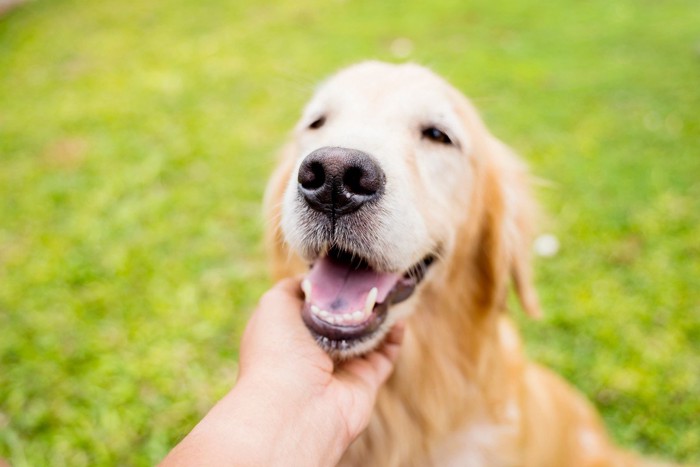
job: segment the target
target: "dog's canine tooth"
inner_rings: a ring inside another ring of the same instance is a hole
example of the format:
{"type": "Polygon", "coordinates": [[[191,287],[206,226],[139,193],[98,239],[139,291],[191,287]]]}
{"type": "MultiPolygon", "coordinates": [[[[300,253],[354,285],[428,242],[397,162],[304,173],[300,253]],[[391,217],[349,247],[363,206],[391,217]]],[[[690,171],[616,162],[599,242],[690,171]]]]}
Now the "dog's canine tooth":
{"type": "Polygon", "coordinates": [[[375,305],[378,293],[378,289],[375,287],[373,287],[368,294],[366,299],[364,312],[365,317],[370,315],[375,305]]]}
{"type": "Polygon", "coordinates": [[[305,299],[307,302],[311,300],[312,285],[309,279],[304,279],[301,284],[301,288],[305,296],[305,299]]]}

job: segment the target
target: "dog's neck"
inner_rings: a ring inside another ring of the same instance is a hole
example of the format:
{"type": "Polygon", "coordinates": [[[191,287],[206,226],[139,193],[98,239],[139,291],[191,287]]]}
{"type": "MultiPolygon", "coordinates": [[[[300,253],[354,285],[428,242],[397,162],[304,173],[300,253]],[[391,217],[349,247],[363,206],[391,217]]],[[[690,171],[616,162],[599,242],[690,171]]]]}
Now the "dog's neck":
{"type": "Polygon", "coordinates": [[[482,423],[498,420],[509,396],[509,389],[502,384],[509,366],[499,343],[499,306],[493,301],[490,309],[484,309],[482,296],[472,282],[476,274],[463,266],[473,262],[461,262],[461,266],[433,272],[445,275],[427,281],[415,300],[416,308],[408,320],[405,341],[394,373],[378,396],[375,415],[366,433],[353,445],[346,458],[347,465],[354,465],[352,458],[377,460],[367,465],[428,465],[430,460],[417,458],[418,453],[434,452],[436,440],[443,440],[471,423],[482,423]],[[464,284],[459,289],[448,289],[447,284],[464,284]],[[370,445],[382,439],[383,446],[370,445]],[[398,426],[402,432],[395,431],[398,426]]]}

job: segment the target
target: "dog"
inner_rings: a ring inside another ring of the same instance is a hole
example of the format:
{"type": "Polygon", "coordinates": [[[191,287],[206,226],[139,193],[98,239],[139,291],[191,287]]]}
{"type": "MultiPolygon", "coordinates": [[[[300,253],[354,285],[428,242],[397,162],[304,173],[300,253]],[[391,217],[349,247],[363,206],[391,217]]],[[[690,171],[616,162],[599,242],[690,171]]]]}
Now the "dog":
{"type": "Polygon", "coordinates": [[[655,465],[614,446],[592,404],[559,377],[524,357],[519,337],[506,312],[507,292],[512,285],[523,309],[532,316],[541,315],[530,266],[530,251],[537,208],[530,191],[530,175],[515,153],[490,133],[469,100],[444,80],[420,65],[364,62],[340,71],[320,86],[301,117],[268,185],[264,207],[269,224],[266,235],[274,278],[305,275],[302,285],[305,301],[301,317],[320,346],[337,361],[364,354],[378,346],[394,323],[406,320],[404,344],[393,375],[379,393],[373,418],[364,433],[351,445],[340,464],[352,466],[604,466],[655,465]]]}

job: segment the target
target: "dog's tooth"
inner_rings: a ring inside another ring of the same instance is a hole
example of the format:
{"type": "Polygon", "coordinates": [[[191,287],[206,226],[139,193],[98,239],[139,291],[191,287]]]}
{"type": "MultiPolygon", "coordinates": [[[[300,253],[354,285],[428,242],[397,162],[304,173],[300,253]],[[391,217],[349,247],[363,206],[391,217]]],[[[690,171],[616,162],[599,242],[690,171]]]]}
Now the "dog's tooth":
{"type": "Polygon", "coordinates": [[[304,279],[301,284],[301,288],[305,296],[305,299],[307,302],[310,301],[312,288],[312,285],[309,279],[304,279]]]}
{"type": "Polygon", "coordinates": [[[364,312],[365,317],[370,315],[375,305],[378,293],[378,289],[375,287],[373,287],[368,294],[366,299],[364,312]]]}
{"type": "Polygon", "coordinates": [[[326,310],[320,310],[319,313],[320,316],[325,319],[326,318],[330,315],[329,314],[326,310]]]}
{"type": "Polygon", "coordinates": [[[352,313],[352,317],[353,321],[359,323],[364,318],[364,314],[362,311],[358,310],[357,310],[352,313]]]}
{"type": "Polygon", "coordinates": [[[318,306],[314,305],[311,305],[311,310],[312,314],[317,315],[317,316],[320,315],[320,311],[321,311],[318,306]]]}

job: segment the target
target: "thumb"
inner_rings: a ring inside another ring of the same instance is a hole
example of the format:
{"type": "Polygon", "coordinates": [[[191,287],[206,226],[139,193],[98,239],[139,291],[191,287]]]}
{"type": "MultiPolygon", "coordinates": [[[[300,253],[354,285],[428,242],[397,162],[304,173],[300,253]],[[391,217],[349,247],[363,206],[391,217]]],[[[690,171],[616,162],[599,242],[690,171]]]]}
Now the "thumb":
{"type": "Polygon", "coordinates": [[[308,334],[303,324],[300,314],[302,303],[299,281],[295,279],[286,279],[279,282],[263,294],[247,324],[242,337],[240,352],[242,361],[246,360],[249,355],[274,354],[287,346],[304,332],[308,334]]]}
{"type": "Polygon", "coordinates": [[[295,325],[300,323],[299,314],[303,301],[300,285],[300,280],[296,278],[286,278],[276,283],[273,287],[263,294],[253,315],[250,321],[250,325],[255,321],[263,321],[267,323],[282,323],[286,326],[293,322],[295,325]]]}

